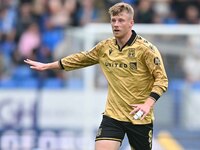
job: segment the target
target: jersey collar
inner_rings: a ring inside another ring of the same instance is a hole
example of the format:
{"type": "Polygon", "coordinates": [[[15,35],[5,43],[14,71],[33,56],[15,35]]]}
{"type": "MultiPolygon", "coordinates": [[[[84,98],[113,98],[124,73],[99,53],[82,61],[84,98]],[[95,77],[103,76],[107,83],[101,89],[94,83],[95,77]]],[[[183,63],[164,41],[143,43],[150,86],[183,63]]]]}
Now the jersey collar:
{"type": "MultiPolygon", "coordinates": [[[[123,48],[127,45],[129,46],[133,44],[135,41],[137,35],[135,31],[133,29],[132,31],[132,35],[131,36],[127,42],[120,50],[121,52],[123,48]]],[[[115,41],[115,44],[119,47],[117,43],[117,41],[115,41]]]]}
{"type": "Polygon", "coordinates": [[[132,35],[131,36],[125,45],[125,46],[128,45],[128,46],[132,45],[135,41],[137,35],[135,31],[133,29],[132,31],[132,35]]]}

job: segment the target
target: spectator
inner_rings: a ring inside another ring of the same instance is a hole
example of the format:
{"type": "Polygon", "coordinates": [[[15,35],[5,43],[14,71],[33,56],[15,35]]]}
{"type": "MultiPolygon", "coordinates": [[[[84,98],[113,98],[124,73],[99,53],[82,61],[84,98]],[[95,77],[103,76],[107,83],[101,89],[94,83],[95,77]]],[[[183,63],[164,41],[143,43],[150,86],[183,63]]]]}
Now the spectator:
{"type": "Polygon", "coordinates": [[[164,23],[165,24],[174,24],[178,23],[177,18],[177,17],[174,11],[172,10],[171,9],[169,1],[165,1],[167,0],[163,1],[159,1],[155,2],[153,9],[154,9],[155,13],[154,17],[154,21],[152,22],[162,24],[164,23]]]}
{"type": "Polygon", "coordinates": [[[185,11],[186,8],[188,4],[188,1],[186,0],[174,0],[170,2],[170,4],[171,10],[175,12],[180,23],[181,22],[183,21],[180,21],[184,19],[185,11]]]}
{"type": "Polygon", "coordinates": [[[95,7],[95,1],[93,0],[82,0],[80,4],[80,6],[77,11],[76,18],[77,22],[78,20],[77,24],[81,26],[85,25],[92,22],[99,22],[100,20],[100,14],[99,10],[95,7]]]}
{"type": "Polygon", "coordinates": [[[36,22],[36,20],[34,16],[33,17],[32,7],[31,3],[27,2],[26,3],[22,3],[19,8],[20,9],[18,13],[17,26],[16,28],[17,32],[17,41],[18,41],[21,35],[28,27],[32,22],[36,22]]]}
{"type": "Polygon", "coordinates": [[[138,23],[153,23],[154,15],[155,15],[154,11],[152,7],[152,2],[147,0],[140,0],[138,6],[136,10],[136,14],[135,21],[138,23]]]}
{"type": "Polygon", "coordinates": [[[64,10],[63,9],[63,5],[61,1],[62,0],[49,0],[47,4],[47,9],[48,7],[47,13],[45,17],[46,17],[45,24],[47,28],[54,28],[59,27],[64,28],[67,24],[67,18],[64,10]]]}
{"type": "Polygon", "coordinates": [[[32,10],[33,8],[33,14],[36,19],[36,20],[40,27],[41,25],[41,28],[43,24],[42,20],[43,22],[42,18],[43,16],[46,12],[47,8],[47,0],[35,0],[32,5],[33,5],[32,10]]]}
{"type": "Polygon", "coordinates": [[[42,27],[41,31],[42,37],[42,47],[51,53],[53,52],[58,43],[63,40],[64,35],[64,31],[67,24],[67,20],[65,15],[62,9],[62,4],[60,0],[57,1],[51,0],[47,2],[48,10],[42,17],[42,27]]]}
{"type": "Polygon", "coordinates": [[[29,26],[23,34],[22,32],[22,35],[19,40],[19,43],[18,48],[20,53],[22,57],[23,58],[35,58],[34,53],[34,51],[38,49],[40,45],[40,35],[38,25],[35,23],[30,24],[29,26]]]}
{"type": "Polygon", "coordinates": [[[16,44],[14,40],[15,38],[15,34],[16,33],[12,32],[8,34],[7,35],[7,36],[4,35],[1,43],[0,46],[1,56],[2,54],[5,66],[4,67],[8,68],[6,69],[11,68],[8,66],[12,66],[12,55],[16,48],[16,44]]]}
{"type": "Polygon", "coordinates": [[[67,25],[71,26],[76,25],[75,22],[75,14],[77,7],[78,3],[77,5],[77,0],[65,0],[64,4],[64,8],[63,9],[66,17],[67,23],[66,21],[67,25]]]}
{"type": "Polygon", "coordinates": [[[170,4],[172,11],[174,11],[177,17],[178,22],[180,23],[187,24],[185,23],[190,23],[195,24],[200,22],[197,21],[195,21],[200,19],[200,16],[196,14],[199,14],[200,12],[200,2],[198,1],[179,0],[173,0],[175,1],[171,1],[170,4]],[[192,19],[192,21],[190,17],[194,18],[192,19]],[[195,18],[197,19],[194,19],[195,18]]]}
{"type": "Polygon", "coordinates": [[[170,10],[169,14],[165,17],[167,18],[164,18],[163,23],[166,24],[178,24],[178,20],[176,15],[174,11],[170,10]]]}
{"type": "Polygon", "coordinates": [[[0,5],[0,32],[3,36],[3,34],[6,35],[14,31],[15,29],[16,20],[15,17],[16,19],[15,11],[8,6],[6,5],[0,5]]]}
{"type": "Polygon", "coordinates": [[[185,14],[186,12],[185,16],[184,21],[185,19],[184,23],[189,24],[199,24],[200,22],[200,17],[199,19],[200,15],[199,17],[199,11],[197,7],[193,5],[188,6],[186,9],[186,10],[185,14]]]}

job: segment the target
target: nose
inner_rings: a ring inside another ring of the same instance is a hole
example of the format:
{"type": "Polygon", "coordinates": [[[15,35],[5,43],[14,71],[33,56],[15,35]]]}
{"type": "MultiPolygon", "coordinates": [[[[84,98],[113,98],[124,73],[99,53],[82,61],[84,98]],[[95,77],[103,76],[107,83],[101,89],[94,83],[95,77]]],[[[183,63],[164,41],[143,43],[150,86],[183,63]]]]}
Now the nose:
{"type": "Polygon", "coordinates": [[[119,24],[118,20],[117,22],[116,20],[114,23],[113,21],[113,26],[118,26],[119,24]]]}

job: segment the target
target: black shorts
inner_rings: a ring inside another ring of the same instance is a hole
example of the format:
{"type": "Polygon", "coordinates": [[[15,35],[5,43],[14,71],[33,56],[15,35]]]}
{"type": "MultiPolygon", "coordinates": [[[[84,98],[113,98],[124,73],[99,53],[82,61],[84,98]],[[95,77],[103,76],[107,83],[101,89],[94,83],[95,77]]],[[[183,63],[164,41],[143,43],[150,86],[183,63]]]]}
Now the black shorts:
{"type": "Polygon", "coordinates": [[[104,115],[96,136],[96,141],[101,140],[112,140],[122,142],[122,141],[124,138],[125,134],[127,134],[128,139],[132,149],[137,150],[151,150],[152,148],[152,141],[153,127],[153,123],[149,124],[141,125],[135,125],[130,122],[127,122],[119,121],[104,115]]]}

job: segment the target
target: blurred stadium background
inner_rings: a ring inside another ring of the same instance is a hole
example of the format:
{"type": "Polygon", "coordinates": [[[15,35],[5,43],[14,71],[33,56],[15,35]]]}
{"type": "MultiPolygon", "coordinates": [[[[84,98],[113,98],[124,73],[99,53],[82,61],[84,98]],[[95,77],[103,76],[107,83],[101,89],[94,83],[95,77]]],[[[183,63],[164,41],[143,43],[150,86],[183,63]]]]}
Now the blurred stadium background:
{"type": "MultiPolygon", "coordinates": [[[[44,62],[50,62],[81,50],[87,50],[91,48],[99,41],[112,35],[111,29],[107,12],[108,8],[120,0],[103,0],[99,1],[91,0],[0,0],[0,150],[93,150],[96,130],[101,120],[101,114],[104,110],[106,95],[107,84],[98,65],[70,72],[58,71],[35,72],[22,62],[25,58],[29,58],[44,62]]],[[[135,24],[134,28],[138,34],[142,35],[157,46],[162,54],[169,80],[169,88],[162,98],[157,102],[155,112],[156,119],[155,121],[153,150],[200,150],[200,144],[200,69],[200,0],[123,0],[131,4],[135,10],[135,24]]],[[[122,150],[130,150],[126,138],[122,145],[122,150]]]]}

